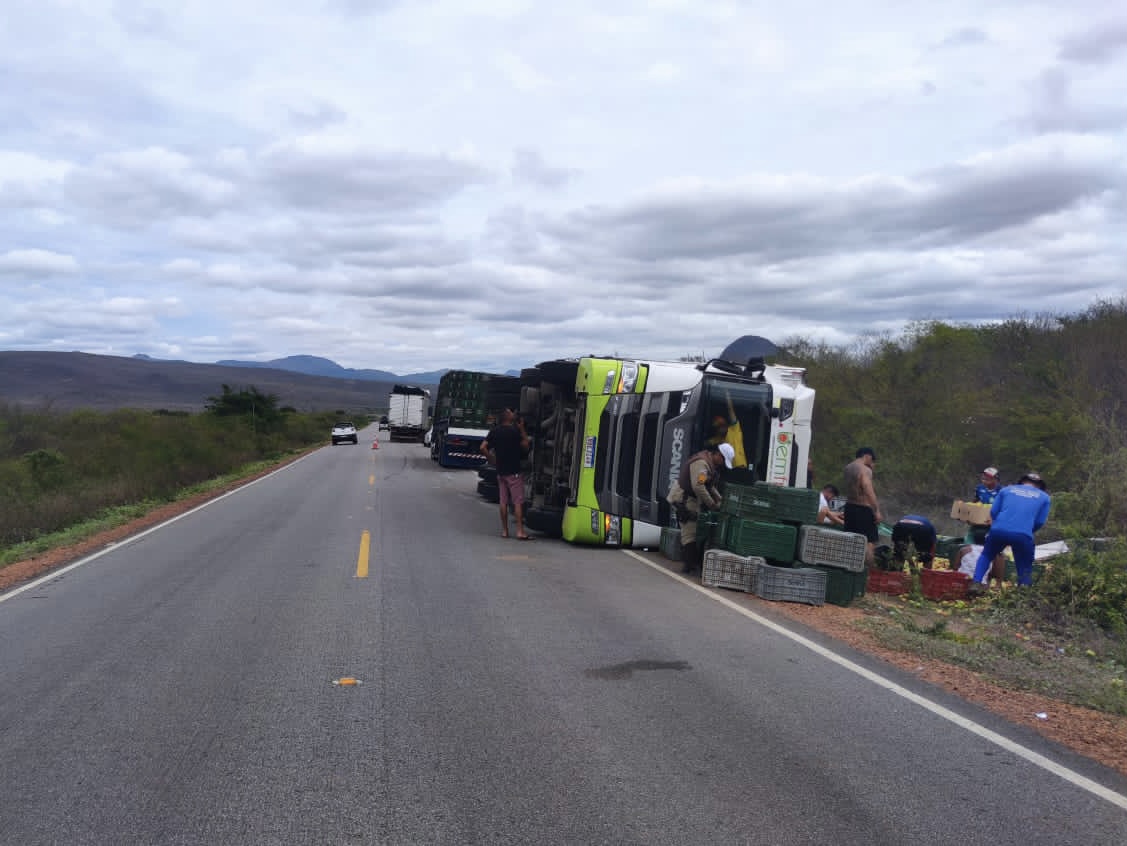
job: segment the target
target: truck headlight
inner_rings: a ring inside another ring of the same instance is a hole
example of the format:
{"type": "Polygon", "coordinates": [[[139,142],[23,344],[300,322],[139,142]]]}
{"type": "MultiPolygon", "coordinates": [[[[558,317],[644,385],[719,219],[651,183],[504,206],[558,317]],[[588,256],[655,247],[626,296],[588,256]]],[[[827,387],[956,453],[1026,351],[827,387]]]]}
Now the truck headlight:
{"type": "Polygon", "coordinates": [[[633,393],[637,381],[639,369],[637,363],[624,363],[621,382],[619,388],[619,393],[633,393]]]}
{"type": "Polygon", "coordinates": [[[621,518],[618,516],[614,516],[607,514],[604,521],[605,527],[605,543],[609,545],[617,545],[621,544],[621,518]]]}
{"type": "Polygon", "coordinates": [[[612,369],[608,371],[605,379],[603,391],[602,392],[604,395],[612,393],[617,375],[616,371],[612,369]]]}

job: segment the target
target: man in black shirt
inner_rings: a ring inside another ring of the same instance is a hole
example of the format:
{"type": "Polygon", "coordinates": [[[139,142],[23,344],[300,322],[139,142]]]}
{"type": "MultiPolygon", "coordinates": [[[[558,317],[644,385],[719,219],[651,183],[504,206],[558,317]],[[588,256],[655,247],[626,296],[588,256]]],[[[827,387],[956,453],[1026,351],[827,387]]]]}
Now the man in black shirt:
{"type": "Polygon", "coordinates": [[[524,484],[521,474],[521,463],[530,443],[522,419],[514,423],[515,415],[511,409],[505,409],[501,416],[501,423],[489,433],[480,448],[481,453],[492,458],[497,470],[502,537],[509,538],[508,507],[511,502],[516,520],[517,540],[529,540],[523,521],[524,484]]]}

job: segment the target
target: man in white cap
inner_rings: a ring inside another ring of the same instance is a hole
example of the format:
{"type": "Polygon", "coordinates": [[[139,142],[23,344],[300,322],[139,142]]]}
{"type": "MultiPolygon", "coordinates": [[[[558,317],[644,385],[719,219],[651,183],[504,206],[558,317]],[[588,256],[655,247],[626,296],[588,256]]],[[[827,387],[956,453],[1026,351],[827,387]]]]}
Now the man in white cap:
{"type": "MultiPolygon", "coordinates": [[[[974,502],[991,506],[1000,489],[998,469],[992,466],[986,468],[982,471],[980,483],[976,486],[974,502]]],[[[977,545],[983,545],[990,525],[986,522],[981,524],[972,524],[970,528],[973,543],[977,545]]]]}
{"type": "Polygon", "coordinates": [[[982,504],[991,505],[999,490],[999,472],[997,468],[991,466],[986,468],[982,471],[980,483],[976,486],[975,497],[974,501],[982,504]]]}
{"type": "Polygon", "coordinates": [[[735,451],[731,444],[723,443],[717,445],[711,445],[689,457],[682,467],[678,479],[667,496],[667,500],[674,509],[680,525],[682,564],[682,573],[687,575],[701,572],[703,560],[705,538],[698,541],[697,534],[700,511],[714,511],[719,509],[721,502],[721,494],[718,488],[720,467],[732,468],[735,451]]]}

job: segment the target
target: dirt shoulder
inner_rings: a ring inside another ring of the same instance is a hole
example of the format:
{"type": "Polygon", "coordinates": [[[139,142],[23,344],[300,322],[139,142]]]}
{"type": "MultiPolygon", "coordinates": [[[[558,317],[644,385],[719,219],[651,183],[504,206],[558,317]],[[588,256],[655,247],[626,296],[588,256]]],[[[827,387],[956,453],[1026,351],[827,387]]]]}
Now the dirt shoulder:
{"type": "Polygon", "coordinates": [[[865,630],[865,621],[872,619],[864,609],[828,605],[816,607],[786,603],[772,603],[786,615],[824,634],[913,674],[925,681],[986,708],[1011,722],[1031,728],[1039,734],[1127,776],[1127,718],[1079,707],[1047,697],[1006,688],[994,683],[980,673],[916,654],[891,650],[880,644],[874,636],[865,630]]]}
{"type": "MultiPolygon", "coordinates": [[[[801,624],[910,673],[923,680],[981,706],[1014,723],[1031,728],[1039,734],[1127,776],[1127,718],[1082,708],[1045,696],[1012,690],[995,683],[980,673],[919,654],[886,648],[871,632],[873,616],[871,605],[885,601],[876,596],[861,601],[867,607],[812,606],[781,602],[770,603],[773,608],[801,624]]],[[[76,544],[52,550],[0,569],[0,592],[6,591],[135,535],[277,469],[271,468],[215,489],[158,508],[122,526],[102,532],[76,544]]],[[[748,603],[765,602],[755,597],[733,592],[732,597],[745,597],[748,603]]]]}

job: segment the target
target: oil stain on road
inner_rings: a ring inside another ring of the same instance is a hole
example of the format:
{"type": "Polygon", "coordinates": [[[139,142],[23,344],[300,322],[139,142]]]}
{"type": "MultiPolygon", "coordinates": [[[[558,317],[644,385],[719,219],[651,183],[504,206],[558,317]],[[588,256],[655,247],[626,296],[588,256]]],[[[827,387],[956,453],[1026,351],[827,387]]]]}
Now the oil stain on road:
{"type": "Polygon", "coordinates": [[[671,670],[684,671],[692,668],[686,661],[659,661],[640,659],[605,667],[588,669],[584,671],[584,675],[588,677],[606,680],[620,680],[629,679],[635,671],[671,670]]]}

